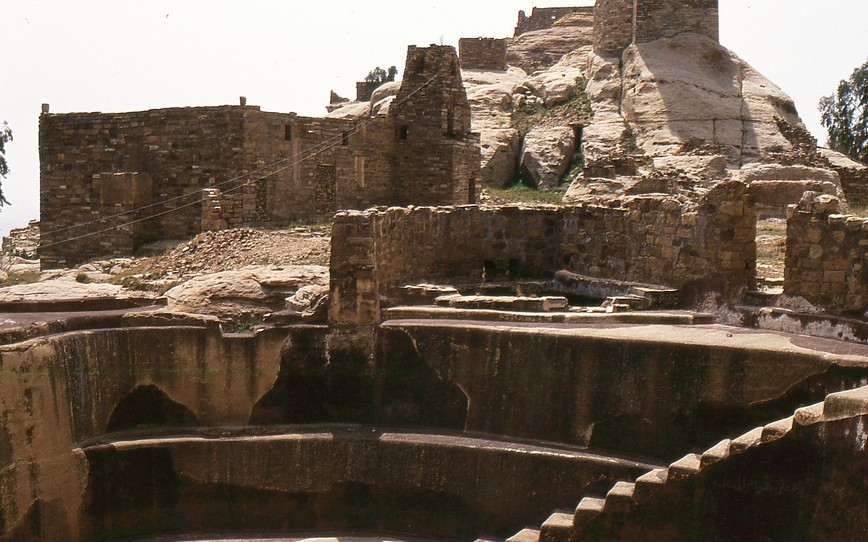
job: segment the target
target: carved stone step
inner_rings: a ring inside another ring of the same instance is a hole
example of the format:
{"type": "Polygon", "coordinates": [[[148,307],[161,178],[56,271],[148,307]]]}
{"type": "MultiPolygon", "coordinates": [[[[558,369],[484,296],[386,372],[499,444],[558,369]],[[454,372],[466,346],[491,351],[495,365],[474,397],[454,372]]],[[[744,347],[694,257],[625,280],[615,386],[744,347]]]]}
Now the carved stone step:
{"type": "Polygon", "coordinates": [[[569,542],[573,529],[573,525],[574,515],[567,512],[555,512],[541,525],[539,542],[569,542]]]}
{"type": "Polygon", "coordinates": [[[633,498],[636,503],[640,504],[646,501],[661,490],[668,480],[669,468],[662,468],[660,469],[655,469],[637,478],[633,494],[633,498]]]}
{"type": "Polygon", "coordinates": [[[585,497],[579,503],[574,513],[573,524],[574,534],[581,535],[592,521],[603,513],[606,503],[605,499],[589,497],[585,497]]]}
{"type": "Polygon", "coordinates": [[[701,456],[697,454],[690,454],[671,464],[669,468],[669,481],[679,481],[693,476],[701,470],[701,456]]]}
{"type": "Polygon", "coordinates": [[[539,542],[540,538],[540,531],[535,529],[526,528],[506,540],[506,542],[539,542]]]}
{"type": "Polygon", "coordinates": [[[761,438],[761,442],[768,443],[781,439],[792,430],[794,421],[793,417],[790,417],[771,423],[765,426],[762,431],[761,438]]]}
{"type": "Polygon", "coordinates": [[[620,512],[626,512],[632,509],[635,504],[633,497],[636,484],[628,482],[617,482],[607,494],[605,502],[605,508],[607,511],[620,512]]]}
{"type": "Polygon", "coordinates": [[[729,457],[730,455],[731,439],[725,439],[702,454],[701,465],[702,468],[719,462],[729,457]]]}
{"type": "Polygon", "coordinates": [[[730,448],[732,456],[743,453],[751,447],[761,442],[763,428],[759,427],[733,440],[730,448]]]}

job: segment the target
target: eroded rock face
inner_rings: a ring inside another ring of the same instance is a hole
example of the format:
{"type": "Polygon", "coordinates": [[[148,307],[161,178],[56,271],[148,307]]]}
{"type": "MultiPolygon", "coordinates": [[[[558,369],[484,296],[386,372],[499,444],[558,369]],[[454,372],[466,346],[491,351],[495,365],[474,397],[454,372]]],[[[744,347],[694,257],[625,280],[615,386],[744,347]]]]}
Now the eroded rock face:
{"type": "Polygon", "coordinates": [[[558,26],[550,29],[528,32],[514,39],[508,49],[507,61],[510,66],[517,66],[530,73],[540,70],[544,70],[556,64],[564,55],[581,47],[592,45],[593,22],[592,20],[581,26],[558,26]]]}
{"type": "Polygon", "coordinates": [[[511,67],[507,72],[493,71],[465,70],[462,74],[472,113],[472,130],[481,134],[481,177],[484,185],[504,184],[515,176],[515,170],[520,147],[519,133],[512,126],[513,97],[518,86],[522,84],[528,75],[519,68],[511,67]]]}
{"type": "Polygon", "coordinates": [[[691,141],[701,141],[719,145],[734,167],[760,159],[763,153],[772,150],[791,149],[792,145],[780,131],[776,118],[795,125],[801,125],[792,100],[773,83],[757,72],[734,54],[707,37],[696,34],[684,34],[672,38],[630,46],[623,55],[623,116],[636,129],[637,143],[650,155],[677,154],[681,146],[691,141]]]}

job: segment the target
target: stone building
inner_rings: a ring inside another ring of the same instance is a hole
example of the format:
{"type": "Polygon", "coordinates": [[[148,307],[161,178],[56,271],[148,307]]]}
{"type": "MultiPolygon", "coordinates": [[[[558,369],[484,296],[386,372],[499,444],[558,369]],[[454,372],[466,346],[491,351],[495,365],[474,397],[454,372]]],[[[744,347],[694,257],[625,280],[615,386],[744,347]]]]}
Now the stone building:
{"type": "Polygon", "coordinates": [[[128,254],[141,244],[155,240],[185,238],[214,227],[277,226],[300,220],[327,220],[339,209],[358,209],[378,205],[411,204],[441,205],[474,202],[480,165],[479,136],[470,132],[470,112],[454,47],[433,45],[427,48],[410,47],[402,89],[387,115],[361,119],[318,118],[263,111],[257,106],[233,106],[176,108],[124,113],[98,113],[42,114],[40,121],[42,264],[46,269],[66,266],[98,256],[128,254]]]}

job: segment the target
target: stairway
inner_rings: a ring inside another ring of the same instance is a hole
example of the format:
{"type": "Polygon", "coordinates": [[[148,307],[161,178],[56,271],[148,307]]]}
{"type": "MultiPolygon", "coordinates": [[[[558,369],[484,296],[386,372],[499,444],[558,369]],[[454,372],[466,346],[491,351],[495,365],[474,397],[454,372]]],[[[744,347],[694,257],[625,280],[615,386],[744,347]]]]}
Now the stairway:
{"type": "Polygon", "coordinates": [[[684,484],[704,470],[755,447],[766,445],[784,438],[796,425],[805,426],[868,414],[868,386],[854,390],[831,394],[821,403],[797,410],[793,416],[754,429],[736,438],[724,440],[700,454],[689,454],[665,467],[649,471],[632,482],[621,481],[616,483],[603,498],[589,496],[581,499],[574,511],[560,510],[553,512],[538,529],[525,529],[507,540],[507,542],[577,542],[591,539],[584,537],[591,526],[609,514],[628,514],[636,508],[650,501],[668,485],[684,484]]]}

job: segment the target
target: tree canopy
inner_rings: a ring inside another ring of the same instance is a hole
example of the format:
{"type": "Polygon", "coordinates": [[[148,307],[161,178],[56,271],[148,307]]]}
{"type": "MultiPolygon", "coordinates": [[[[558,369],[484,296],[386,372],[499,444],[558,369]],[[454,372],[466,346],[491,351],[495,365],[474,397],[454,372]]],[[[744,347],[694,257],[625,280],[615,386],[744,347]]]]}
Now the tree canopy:
{"type": "MultiPolygon", "coordinates": [[[[5,144],[8,142],[13,140],[12,132],[7,123],[4,121],[0,130],[0,177],[5,179],[9,173],[9,169],[5,154],[5,144]]],[[[0,185],[0,207],[9,203],[4,196],[2,192],[2,185],[0,185]]]]}
{"type": "Polygon", "coordinates": [[[396,67],[392,66],[387,70],[383,69],[378,66],[368,73],[358,90],[358,94],[357,98],[360,100],[369,100],[373,92],[384,83],[394,81],[398,72],[396,67]]]}
{"type": "Polygon", "coordinates": [[[832,149],[845,154],[856,160],[868,163],[868,60],[863,65],[855,70],[848,80],[840,81],[836,94],[822,98],[819,105],[819,109],[822,115],[821,121],[828,133],[828,144],[832,149]]]}
{"type": "Polygon", "coordinates": [[[374,70],[370,71],[365,78],[366,83],[380,85],[386,82],[394,82],[398,71],[396,66],[391,66],[388,71],[377,66],[374,70]]]}

